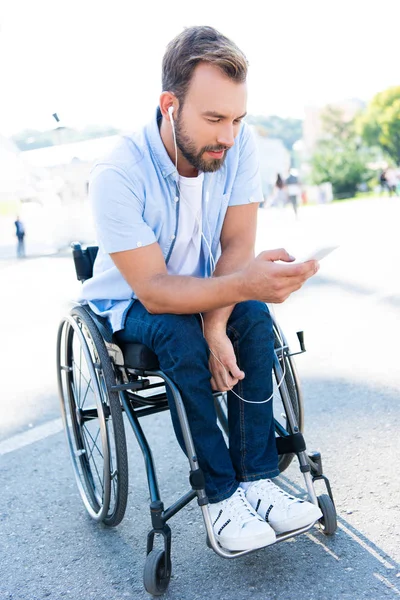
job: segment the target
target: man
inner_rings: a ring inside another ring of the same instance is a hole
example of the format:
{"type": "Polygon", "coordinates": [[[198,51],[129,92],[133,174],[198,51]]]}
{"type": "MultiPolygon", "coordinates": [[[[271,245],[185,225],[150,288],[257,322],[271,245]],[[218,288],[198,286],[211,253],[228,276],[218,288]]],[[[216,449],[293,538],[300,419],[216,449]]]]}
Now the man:
{"type": "MultiPolygon", "coordinates": [[[[246,112],[247,91],[246,87],[247,61],[235,44],[209,26],[188,28],[169,43],[163,61],[163,88],[154,120],[137,134],[123,140],[108,158],[96,164],[92,173],[90,188],[99,246],[93,277],[83,285],[82,297],[96,313],[108,318],[117,340],[143,343],[157,353],[161,369],[175,382],[182,394],[200,467],[203,471],[217,541],[228,550],[255,549],[275,542],[277,532],[292,530],[313,522],[322,516],[317,506],[292,498],[270,481],[279,474],[271,402],[265,402],[272,394],[273,339],[271,321],[265,302],[282,302],[319,269],[316,261],[294,265],[278,263],[294,261],[284,249],[267,251],[254,258],[257,210],[262,198],[255,146],[247,126],[242,122],[246,112]],[[229,450],[216,421],[212,389],[228,390],[229,450]]],[[[182,436],[173,401],[169,402],[176,435],[182,446],[182,436]]]]}
{"type": "Polygon", "coordinates": [[[301,190],[298,179],[296,171],[293,169],[291,169],[287,178],[286,179],[285,184],[287,188],[287,193],[288,199],[293,208],[296,218],[298,218],[298,206],[299,198],[301,194],[301,190]]]}
{"type": "Polygon", "coordinates": [[[389,167],[386,171],[385,176],[387,185],[389,192],[389,196],[392,196],[392,194],[398,195],[398,189],[397,191],[398,181],[398,175],[395,169],[389,167]]]}
{"type": "Polygon", "coordinates": [[[18,215],[15,222],[14,222],[16,230],[17,244],[17,258],[21,258],[25,257],[25,245],[24,241],[25,235],[25,229],[23,224],[18,215]]]}

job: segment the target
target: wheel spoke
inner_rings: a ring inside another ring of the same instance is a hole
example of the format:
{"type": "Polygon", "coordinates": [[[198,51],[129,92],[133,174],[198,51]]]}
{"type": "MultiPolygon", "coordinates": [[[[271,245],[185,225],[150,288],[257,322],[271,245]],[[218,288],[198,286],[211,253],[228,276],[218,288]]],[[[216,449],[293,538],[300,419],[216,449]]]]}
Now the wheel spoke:
{"type": "Polygon", "coordinates": [[[94,391],[91,385],[91,378],[87,384],[87,386],[84,398],[82,404],[78,407],[81,409],[83,409],[87,396],[89,389],[91,389],[94,396],[94,391]]]}
{"type": "MultiPolygon", "coordinates": [[[[92,451],[88,457],[89,462],[91,457],[92,459],[91,463],[92,462],[95,468],[97,475],[102,491],[103,493],[104,491],[104,487],[102,479],[100,475],[97,467],[96,462],[93,457],[93,453],[92,451]]],[[[93,441],[93,438],[90,433],[85,426],[82,430],[87,441],[87,437],[86,434],[88,434],[93,441]]],[[[102,456],[96,444],[94,442],[93,450],[95,445],[100,455],[102,456]]],[[[98,436],[97,434],[96,438],[96,440],[98,436]]]]}
{"type": "MultiPolygon", "coordinates": [[[[83,406],[85,402],[87,394],[90,388],[93,393],[94,396],[95,394],[94,390],[91,384],[92,380],[91,378],[87,379],[80,368],[74,363],[75,366],[81,376],[81,377],[85,382],[87,386],[84,399],[81,405],[78,403],[79,408],[83,408],[83,406]]],[[[79,384],[79,397],[81,397],[81,387],[79,384]]]]}
{"type": "MultiPolygon", "coordinates": [[[[78,368],[79,372],[82,373],[81,369],[82,359],[82,346],[80,346],[79,359],[80,366],[78,368]]],[[[79,379],[79,399],[81,395],[81,379],[79,379]]]]}
{"type": "Polygon", "coordinates": [[[94,440],[93,437],[90,432],[87,428],[85,424],[83,426],[83,430],[88,434],[91,439],[93,443],[92,450],[91,448],[90,456],[94,455],[93,454],[93,451],[95,447],[103,460],[104,460],[104,458],[99,448],[96,443],[100,433],[100,427],[94,440]]]}

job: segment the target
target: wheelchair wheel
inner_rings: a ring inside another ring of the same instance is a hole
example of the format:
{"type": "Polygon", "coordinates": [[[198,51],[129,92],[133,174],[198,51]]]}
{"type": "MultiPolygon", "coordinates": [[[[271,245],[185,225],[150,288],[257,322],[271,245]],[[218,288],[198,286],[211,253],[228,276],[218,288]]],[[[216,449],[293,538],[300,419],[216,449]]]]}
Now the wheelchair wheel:
{"type": "Polygon", "coordinates": [[[337,516],[335,507],[329,495],[325,494],[322,494],[317,497],[319,506],[323,515],[319,521],[322,532],[326,535],[329,536],[333,535],[337,529],[337,516]]]}
{"type": "MultiPolygon", "coordinates": [[[[279,359],[279,365],[282,373],[278,373],[278,368],[275,364],[273,371],[273,406],[276,436],[281,436],[287,433],[290,434],[294,433],[290,424],[285,406],[285,400],[292,406],[299,433],[304,431],[304,417],[303,402],[299,380],[293,359],[284,351],[282,356],[282,345],[287,348],[287,341],[273,319],[274,344],[275,352],[279,359]]],[[[281,472],[287,469],[294,457],[294,454],[279,455],[279,461],[278,466],[281,472]]]]}
{"type": "MultiPolygon", "coordinates": [[[[274,345],[275,351],[279,359],[280,369],[282,369],[282,375],[278,371],[276,365],[273,370],[273,406],[275,425],[275,432],[277,437],[284,434],[293,433],[288,420],[284,402],[284,399],[290,403],[292,407],[296,418],[298,429],[301,433],[303,431],[304,423],[303,405],[299,381],[293,360],[284,352],[282,357],[281,347],[287,345],[285,338],[281,339],[281,335],[275,322],[273,320],[274,345]],[[279,387],[277,386],[282,378],[283,372],[285,373],[282,381],[279,387]]],[[[227,397],[226,391],[219,394],[215,394],[215,406],[219,425],[225,435],[228,436],[227,397]]],[[[279,455],[278,467],[281,473],[288,468],[294,456],[293,454],[279,455]]]]}
{"type": "Polygon", "coordinates": [[[57,372],[61,410],[67,441],[80,494],[86,508],[92,518],[97,521],[101,521],[110,526],[114,526],[121,522],[126,509],[128,489],[128,467],[125,432],[121,407],[118,393],[110,390],[116,384],[114,371],[103,340],[93,320],[83,307],[74,307],[60,325],[57,343],[57,372]]]}
{"type": "Polygon", "coordinates": [[[171,566],[166,565],[166,555],[165,550],[153,549],[147,556],[144,569],[143,581],[146,591],[154,596],[162,595],[168,587],[171,575],[171,566]]]}

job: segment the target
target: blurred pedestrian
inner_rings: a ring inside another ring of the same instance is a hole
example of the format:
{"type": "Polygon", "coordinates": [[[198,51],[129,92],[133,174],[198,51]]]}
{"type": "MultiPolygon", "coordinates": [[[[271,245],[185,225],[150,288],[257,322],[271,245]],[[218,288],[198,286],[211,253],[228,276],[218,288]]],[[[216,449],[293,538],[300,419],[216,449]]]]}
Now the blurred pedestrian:
{"type": "Polygon", "coordinates": [[[285,206],[287,199],[287,194],[284,181],[278,172],[277,177],[275,184],[273,196],[273,205],[280,207],[285,206]]]}
{"type": "Polygon", "coordinates": [[[380,175],[379,180],[381,191],[381,195],[386,190],[384,189],[388,189],[388,185],[387,181],[386,176],[387,169],[383,169],[380,175]]]}
{"type": "Polygon", "coordinates": [[[17,242],[17,258],[21,258],[25,257],[25,244],[24,240],[25,236],[25,230],[24,225],[20,219],[18,215],[15,222],[17,242]]]}
{"type": "Polygon", "coordinates": [[[397,196],[398,194],[397,185],[398,187],[398,176],[396,170],[392,168],[390,168],[386,170],[386,177],[387,185],[389,192],[389,194],[391,197],[394,192],[397,196]]]}
{"type": "Polygon", "coordinates": [[[301,195],[301,189],[297,173],[293,168],[289,172],[289,176],[287,177],[285,182],[287,189],[287,195],[289,203],[292,205],[295,214],[296,220],[298,217],[298,208],[299,198],[301,195]]]}

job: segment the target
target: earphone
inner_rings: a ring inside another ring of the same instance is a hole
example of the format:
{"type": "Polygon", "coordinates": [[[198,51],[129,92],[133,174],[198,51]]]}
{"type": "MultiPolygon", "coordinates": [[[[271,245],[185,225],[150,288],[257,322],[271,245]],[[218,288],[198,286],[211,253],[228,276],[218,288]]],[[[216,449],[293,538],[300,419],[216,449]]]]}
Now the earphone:
{"type": "Polygon", "coordinates": [[[177,164],[178,157],[177,150],[176,135],[173,115],[174,111],[174,106],[171,105],[168,109],[168,113],[170,117],[171,124],[173,136],[174,145],[175,153],[175,168],[178,173],[177,164]]]}
{"type": "MultiPolygon", "coordinates": [[[[193,211],[189,203],[185,199],[181,193],[179,182],[179,175],[177,167],[178,163],[178,157],[176,137],[173,115],[175,107],[171,106],[168,109],[168,113],[170,118],[173,136],[175,155],[175,167],[178,175],[177,186],[180,198],[184,201],[186,205],[192,213],[197,223],[202,237],[209,251],[211,270],[211,276],[215,270],[216,266],[210,245],[202,230],[201,223],[193,211]]],[[[257,404],[262,404],[268,402],[273,398],[274,390],[267,400],[259,401],[253,401],[244,399],[233,390],[233,387],[228,389],[237,397],[246,403],[257,404]]],[[[283,337],[281,333],[280,328],[275,319],[277,325],[278,333],[280,339],[282,356],[284,351],[284,346],[283,337]]],[[[286,375],[286,367],[284,359],[283,362],[283,373],[281,379],[277,384],[277,389],[279,389],[286,375]]],[[[222,366],[227,375],[227,371],[225,366],[210,348],[209,349],[211,354],[222,366]]],[[[204,324],[203,315],[199,313],[201,320],[203,337],[205,337],[204,332],[204,324]]],[[[225,378],[225,384],[229,387],[227,382],[225,378]]]]}
{"type": "MultiPolygon", "coordinates": [[[[184,201],[186,205],[192,213],[198,225],[200,232],[200,234],[206,245],[208,249],[209,253],[211,269],[211,276],[215,269],[215,263],[210,245],[202,230],[202,227],[198,218],[193,212],[191,207],[182,194],[179,184],[179,179],[178,177],[177,184],[177,190],[178,188],[180,198],[184,201]]],[[[173,116],[174,110],[174,106],[171,105],[168,109],[168,113],[170,117],[171,124],[173,136],[175,155],[175,166],[179,178],[178,168],[177,169],[178,161],[178,157],[176,137],[175,126],[173,116]]],[[[208,191],[207,196],[208,198],[208,191]]]]}

